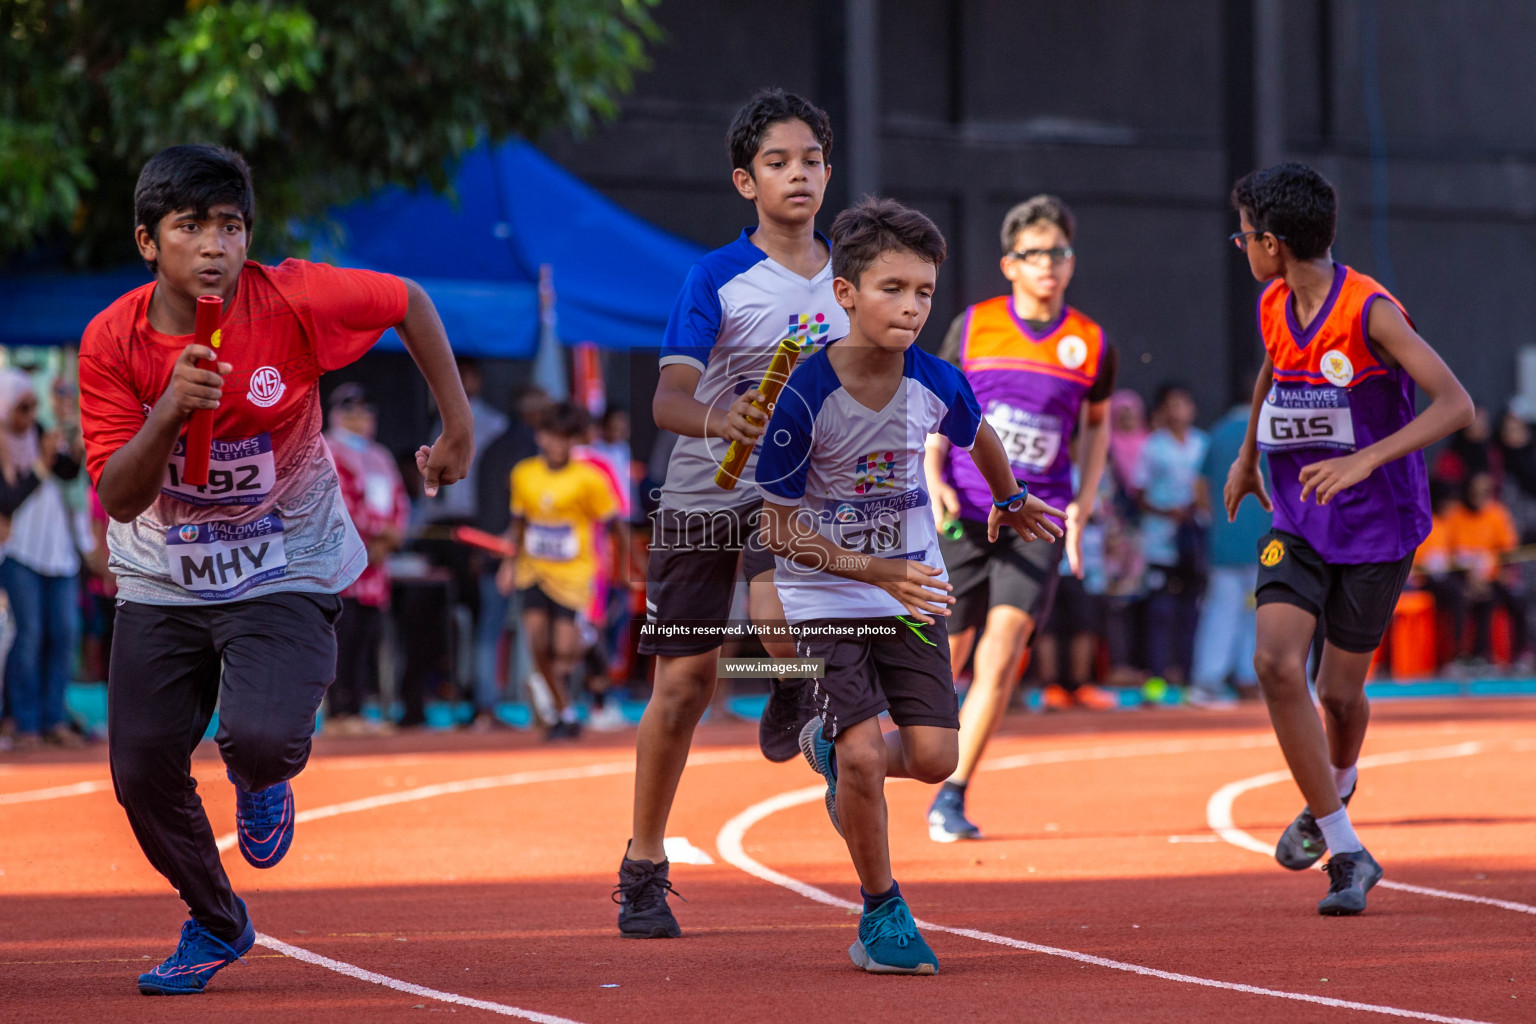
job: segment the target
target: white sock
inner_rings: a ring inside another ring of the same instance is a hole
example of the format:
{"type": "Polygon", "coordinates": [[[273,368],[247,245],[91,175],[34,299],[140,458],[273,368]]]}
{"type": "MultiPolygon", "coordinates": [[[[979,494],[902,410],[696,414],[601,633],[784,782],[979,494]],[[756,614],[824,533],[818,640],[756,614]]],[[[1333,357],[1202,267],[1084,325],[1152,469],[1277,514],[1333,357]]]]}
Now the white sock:
{"type": "Polygon", "coordinates": [[[1338,794],[1341,799],[1350,793],[1355,787],[1358,773],[1355,764],[1343,769],[1330,766],[1338,794]]]}
{"type": "Polygon", "coordinates": [[[574,723],[578,720],[575,707],[571,705],[568,705],[560,711],[560,720],[565,723],[574,723]]]}
{"type": "Polygon", "coordinates": [[[1363,847],[1358,838],[1348,817],[1347,810],[1342,808],[1327,816],[1316,819],[1329,851],[1334,855],[1362,851],[1363,847]]]}

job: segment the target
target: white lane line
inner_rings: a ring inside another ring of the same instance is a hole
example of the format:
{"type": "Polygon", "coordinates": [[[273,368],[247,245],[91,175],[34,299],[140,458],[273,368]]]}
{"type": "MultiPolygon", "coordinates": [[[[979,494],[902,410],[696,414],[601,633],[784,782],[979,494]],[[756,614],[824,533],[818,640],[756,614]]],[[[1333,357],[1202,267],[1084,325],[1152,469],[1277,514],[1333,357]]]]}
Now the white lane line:
{"type": "Polygon", "coordinates": [[[1119,744],[1024,753],[987,761],[981,767],[989,771],[1091,760],[1100,760],[1178,754],[1196,752],[1253,749],[1276,747],[1277,743],[1271,734],[1240,737],[1119,744]]]}
{"type": "MultiPolygon", "coordinates": [[[[926,929],[1138,975],[1203,987],[1308,1003],[1318,1005],[1449,1024],[1483,1024],[1469,1019],[1217,980],[1141,966],[1067,949],[1043,945],[972,929],[956,928],[920,920],[917,924],[926,929]]],[[[846,910],[855,910],[860,906],[767,867],[746,853],[743,845],[746,832],[754,825],[781,810],[822,800],[826,786],[814,786],[781,794],[748,807],[725,824],[716,838],[717,849],[724,860],[748,874],[792,891],[810,900],[846,910]]]]}
{"type": "MultiPolygon", "coordinates": [[[[1275,844],[1267,844],[1235,825],[1233,807],[1237,797],[1251,790],[1290,781],[1291,775],[1288,769],[1264,773],[1221,786],[1208,800],[1206,815],[1208,824],[1217,835],[1234,846],[1272,857],[1275,851],[1275,844]]],[[[1484,752],[1484,744],[1477,742],[1465,742],[1457,745],[1396,752],[1365,757],[1359,761],[1360,768],[1367,768],[1469,756],[1484,752]]],[[[1536,915],[1536,906],[1517,902],[1407,884],[1384,879],[1377,883],[1378,887],[1445,899],[1481,904],[1517,912],[1536,915]]]]}
{"type": "MultiPolygon", "coordinates": [[[[634,772],[634,760],[626,760],[565,768],[528,771],[424,786],[404,791],[319,807],[296,815],[295,823],[310,821],[453,794],[543,782],[593,778],[634,772]]],[[[258,932],[259,943],[287,956],[360,980],[418,996],[545,1024],[580,1024],[566,1018],[424,987],[329,958],[258,932]]],[[[760,756],[756,751],[721,750],[690,754],[688,766],[758,760],[760,756]]],[[[221,852],[236,846],[237,836],[231,833],[217,840],[221,852]]]]}
{"type": "Polygon", "coordinates": [[[93,793],[111,789],[111,782],[103,779],[15,793],[0,794],[0,805],[4,805],[43,801],[60,798],[93,793]]]}
{"type": "Polygon", "coordinates": [[[258,932],[256,942],[286,956],[360,980],[423,998],[487,1011],[501,1015],[520,1018],[540,1024],[580,1024],[570,1019],[482,999],[478,999],[421,986],[374,972],[306,950],[258,932]]]}
{"type": "MultiPolygon", "coordinates": [[[[545,782],[577,780],[633,773],[635,761],[631,759],[565,768],[533,770],[424,786],[300,811],[295,817],[296,824],[455,794],[545,782]]],[[[761,756],[757,751],[721,750],[690,754],[687,764],[691,766],[761,760],[761,756]]],[[[238,834],[232,832],[217,838],[217,848],[224,853],[237,845],[238,834]]]]}

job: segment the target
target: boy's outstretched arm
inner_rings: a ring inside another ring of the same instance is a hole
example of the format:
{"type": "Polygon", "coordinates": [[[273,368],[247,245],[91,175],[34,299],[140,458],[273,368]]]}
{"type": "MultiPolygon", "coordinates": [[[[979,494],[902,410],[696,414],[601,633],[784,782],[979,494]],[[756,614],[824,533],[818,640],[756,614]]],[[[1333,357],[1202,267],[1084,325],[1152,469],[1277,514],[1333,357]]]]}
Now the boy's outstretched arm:
{"type": "Polygon", "coordinates": [[[1256,380],[1245,437],[1237,457],[1230,468],[1223,495],[1224,505],[1229,522],[1233,522],[1243,497],[1252,492],[1266,513],[1273,511],[1259,464],[1260,453],[1257,444],[1257,426],[1263,404],[1272,385],[1273,375],[1273,360],[1267,355],[1256,380]]]}
{"type": "Polygon", "coordinates": [[[414,281],[402,278],[408,294],[408,308],[405,316],[395,328],[429,386],[442,417],[443,431],[434,444],[419,447],[414,458],[424,479],[426,496],[435,496],[440,485],[450,485],[466,477],[474,455],[473,418],[444,327],[432,301],[423,288],[414,281]]]}
{"type": "MultiPolygon", "coordinates": [[[[1036,496],[1029,495],[1022,508],[1015,511],[1006,511],[993,505],[988,518],[988,541],[996,541],[1002,525],[1012,526],[1026,541],[1036,539],[1051,542],[1063,535],[1062,528],[1045,517],[1065,518],[1067,512],[1047,505],[1036,496]]],[[[1020,489],[1002,442],[988,422],[982,418],[970,456],[987,482],[995,501],[1003,500],[1017,493],[1020,489]]]]}
{"type": "Polygon", "coordinates": [[[702,373],[691,364],[674,363],[662,367],[657,390],[653,398],[653,418],[658,428],[689,437],[718,437],[747,444],[756,444],[767,424],[768,415],[751,404],[763,396],[755,387],[740,395],[725,412],[697,400],[694,396],[702,373]]]}
{"type": "Polygon", "coordinates": [[[915,619],[931,624],[934,615],[947,616],[955,599],[948,595],[952,585],[936,578],[943,570],[914,559],[884,558],[852,551],[836,545],[817,530],[815,522],[799,506],[764,501],[762,518],[762,536],[764,544],[771,551],[804,567],[808,573],[825,572],[879,587],[894,596],[915,619]]]}
{"type": "Polygon", "coordinates": [[[1426,447],[1473,422],[1474,405],[1464,388],[1436,352],[1416,333],[1400,309],[1390,301],[1373,302],[1367,324],[1368,338],[1383,350],[1391,362],[1404,369],[1431,400],[1429,405],[1401,429],[1369,446],[1339,458],[1312,463],[1301,471],[1301,501],[1315,491],[1318,504],[1326,504],[1335,494],[1363,480],[1379,466],[1426,447]]]}
{"type": "Polygon", "coordinates": [[[1083,454],[1080,464],[1080,481],[1075,498],[1066,511],[1067,542],[1066,549],[1070,571],[1079,579],[1083,578],[1082,551],[1082,534],[1093,513],[1098,495],[1100,482],[1107,460],[1110,441],[1110,426],[1108,420],[1108,399],[1102,401],[1084,404],[1079,437],[1080,450],[1083,454]]]}

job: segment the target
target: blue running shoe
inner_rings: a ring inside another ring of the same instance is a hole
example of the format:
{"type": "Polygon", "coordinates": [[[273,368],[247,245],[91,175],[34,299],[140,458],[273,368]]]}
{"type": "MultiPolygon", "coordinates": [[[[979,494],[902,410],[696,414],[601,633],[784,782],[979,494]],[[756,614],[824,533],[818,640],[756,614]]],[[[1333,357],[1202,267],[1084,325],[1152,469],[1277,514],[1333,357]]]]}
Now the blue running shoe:
{"type": "Polygon", "coordinates": [[[858,938],[848,951],[854,964],[869,973],[931,975],[939,973],[936,955],[917,930],[916,924],[904,899],[897,897],[887,901],[873,912],[864,914],[860,919],[858,938]]]}
{"type": "Polygon", "coordinates": [[[945,843],[982,838],[980,829],[965,817],[964,793],[942,787],[930,807],[928,814],[929,831],[931,840],[945,843]]]}
{"type": "MultiPolygon", "coordinates": [[[[193,918],[184,923],[177,948],[165,961],[153,970],[140,975],[137,984],[142,995],[176,995],[200,993],[219,970],[236,961],[244,962],[243,957],[255,944],[255,931],[247,913],[247,922],[239,938],[231,945],[215,936],[193,918]]],[[[237,900],[244,911],[245,902],[237,900]]]]}
{"type": "Polygon", "coordinates": [[[254,793],[244,790],[230,775],[230,781],[235,785],[237,801],[236,816],[239,849],[245,860],[255,868],[262,869],[273,867],[284,857],[293,840],[295,821],[294,800],[290,784],[285,781],[254,793]]]}
{"type": "Polygon", "coordinates": [[[843,835],[836,807],[836,796],[837,776],[833,744],[824,738],[822,728],[823,720],[819,716],[807,722],[801,730],[799,738],[800,749],[810,766],[827,780],[825,806],[830,819],[839,836],[843,835]]]}

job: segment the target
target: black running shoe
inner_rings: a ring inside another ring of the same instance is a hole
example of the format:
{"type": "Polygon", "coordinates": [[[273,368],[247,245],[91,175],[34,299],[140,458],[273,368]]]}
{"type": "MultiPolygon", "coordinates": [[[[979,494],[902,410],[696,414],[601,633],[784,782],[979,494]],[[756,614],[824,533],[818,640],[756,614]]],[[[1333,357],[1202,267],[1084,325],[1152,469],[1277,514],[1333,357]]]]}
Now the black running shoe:
{"type": "Polygon", "coordinates": [[[817,716],[812,698],[814,687],[809,679],[782,680],[774,677],[770,682],[770,694],[760,720],[759,736],[760,748],[765,757],[772,762],[781,763],[791,760],[800,753],[799,736],[804,723],[817,716]]]}
{"type": "MultiPolygon", "coordinates": [[[[1278,864],[1290,870],[1297,871],[1309,868],[1319,860],[1327,848],[1322,832],[1309,808],[1305,808],[1282,833],[1276,846],[1275,855],[1278,864]]],[[[1357,787],[1342,798],[1342,803],[1347,807],[1357,787]]]]}
{"type": "Polygon", "coordinates": [[[1331,880],[1328,894],[1318,905],[1318,913],[1329,916],[1344,916],[1360,914],[1366,907],[1366,894],[1382,877],[1383,869],[1365,849],[1355,852],[1333,855],[1325,867],[1331,880]]]}
{"type": "Polygon", "coordinates": [[[618,924],[622,936],[628,938],[675,938],[681,936],[681,929],[667,903],[668,894],[676,894],[669,880],[669,862],[654,863],[646,860],[632,860],[626,857],[621,863],[618,883],[612,895],[612,900],[620,905],[618,924]]]}

